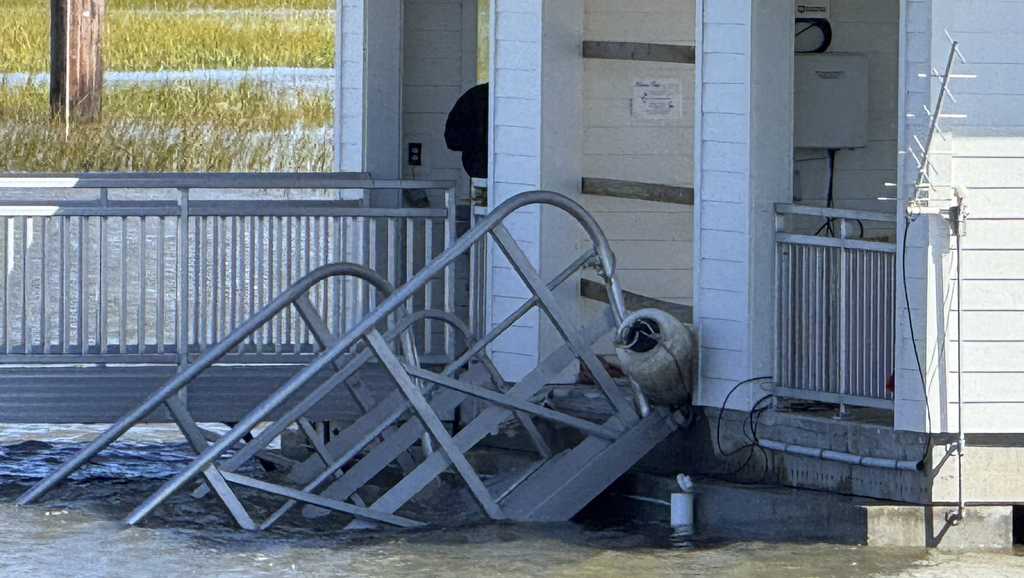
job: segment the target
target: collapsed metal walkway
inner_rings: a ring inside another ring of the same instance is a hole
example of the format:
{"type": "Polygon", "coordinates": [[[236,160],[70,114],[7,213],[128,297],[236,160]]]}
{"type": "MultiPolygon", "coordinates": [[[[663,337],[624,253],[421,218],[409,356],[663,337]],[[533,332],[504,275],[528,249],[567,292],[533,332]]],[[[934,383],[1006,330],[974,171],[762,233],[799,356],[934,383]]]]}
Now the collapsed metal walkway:
{"type": "Polygon", "coordinates": [[[626,312],[616,278],[614,257],[600,228],[584,209],[566,197],[550,192],[524,193],[504,203],[397,289],[368,267],[343,262],[314,269],[241,324],[120,419],[76,455],[17,499],[20,505],[34,503],[155,411],[165,407],[198,456],[142,503],[125,520],[136,525],[173,494],[202,477],[194,495],[216,494],[242,529],[261,529],[271,526],[300,503],[351,516],[353,528],[369,522],[410,528],[423,523],[400,513],[401,508],[449,468],[462,479],[484,512],[494,520],[551,521],[568,520],[677,427],[669,409],[650,408],[639,389],[618,385],[594,352],[594,343],[620,327],[626,312]],[[179,393],[244,344],[259,329],[286,308],[293,308],[323,350],[247,413],[226,433],[218,437],[201,429],[179,393]],[[533,296],[483,336],[475,337],[461,320],[449,311],[426,309],[410,313],[409,300],[480,243],[492,242],[502,253],[533,296]],[[511,213],[528,205],[546,205],[569,213],[586,232],[592,245],[553,280],[543,280],[503,223],[511,213]],[[505,384],[485,349],[536,306],[543,312],[565,342],[516,383],[505,384]],[[519,429],[532,444],[535,460],[502,488],[488,488],[466,455],[483,441],[507,427],[519,429]],[[348,331],[333,331],[310,299],[322,283],[337,276],[363,279],[379,293],[379,303],[348,331]],[[606,400],[611,417],[601,424],[545,406],[541,398],[547,385],[578,363],[589,372],[606,400]],[[240,474],[239,469],[295,423],[314,447],[314,456],[290,470],[287,485],[240,474]],[[605,283],[610,304],[596,317],[577,327],[553,292],[586,265],[596,267],[605,283]],[[461,335],[466,349],[436,372],[420,361],[411,327],[428,318],[461,335]],[[348,389],[364,414],[325,444],[306,416],[339,387],[348,389]],[[237,486],[283,498],[283,504],[265,520],[255,521],[235,490],[237,486]],[[375,405],[360,394],[360,375],[375,365],[385,370],[395,390],[375,405]],[[360,490],[396,463],[402,478],[369,504],[361,498],[360,490]],[[469,423],[452,433],[441,418],[471,400],[486,406],[469,423]],[[540,420],[576,430],[581,441],[560,447],[541,431],[540,420]],[[314,378],[324,371],[331,376],[311,388],[314,378]],[[484,371],[468,371],[477,363],[484,371]],[[486,374],[486,381],[470,377],[486,374]]]}

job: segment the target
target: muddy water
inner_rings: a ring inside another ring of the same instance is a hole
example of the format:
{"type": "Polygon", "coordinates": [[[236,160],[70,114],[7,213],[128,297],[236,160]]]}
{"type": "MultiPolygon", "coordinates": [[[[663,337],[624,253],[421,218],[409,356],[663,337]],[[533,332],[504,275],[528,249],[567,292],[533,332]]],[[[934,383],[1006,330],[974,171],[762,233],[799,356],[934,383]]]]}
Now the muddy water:
{"type": "MultiPolygon", "coordinates": [[[[601,527],[573,524],[521,526],[479,522],[471,503],[444,499],[465,512],[446,513],[431,530],[348,532],[330,518],[311,523],[298,517],[285,519],[279,527],[261,534],[236,530],[216,503],[177,495],[141,527],[127,528],[118,521],[161,482],[184,464],[190,454],[167,427],[139,428],[94,465],[35,506],[18,507],[12,502],[21,491],[95,434],[95,428],[0,427],[0,576],[15,576],[381,576],[727,576],[1024,576],[1024,558],[1008,553],[949,554],[915,549],[880,549],[812,544],[688,543],[673,538],[667,530],[657,526],[601,527]]],[[[276,504],[256,499],[253,514],[265,513],[276,504]]]]}

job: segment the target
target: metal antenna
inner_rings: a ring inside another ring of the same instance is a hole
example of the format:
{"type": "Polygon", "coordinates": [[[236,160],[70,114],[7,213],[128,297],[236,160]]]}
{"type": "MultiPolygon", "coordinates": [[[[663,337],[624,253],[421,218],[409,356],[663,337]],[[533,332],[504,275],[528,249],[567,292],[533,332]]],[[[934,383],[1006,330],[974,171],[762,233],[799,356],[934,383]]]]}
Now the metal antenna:
{"type": "Polygon", "coordinates": [[[957,102],[950,88],[951,79],[974,79],[977,75],[969,74],[954,74],[954,68],[957,62],[965,64],[966,60],[960,50],[958,42],[946,30],[946,35],[951,44],[944,71],[940,73],[935,67],[929,74],[922,73],[917,76],[921,78],[938,78],[941,82],[939,93],[934,108],[923,107],[925,115],[929,120],[929,129],[924,143],[916,134],[908,151],[915,160],[919,170],[913,198],[909,204],[915,205],[927,200],[927,193],[936,190],[930,176],[937,171],[931,158],[936,154],[933,148],[936,134],[946,141],[946,137],[940,126],[940,119],[964,119],[967,115],[946,113],[945,108],[947,101],[957,102]]]}

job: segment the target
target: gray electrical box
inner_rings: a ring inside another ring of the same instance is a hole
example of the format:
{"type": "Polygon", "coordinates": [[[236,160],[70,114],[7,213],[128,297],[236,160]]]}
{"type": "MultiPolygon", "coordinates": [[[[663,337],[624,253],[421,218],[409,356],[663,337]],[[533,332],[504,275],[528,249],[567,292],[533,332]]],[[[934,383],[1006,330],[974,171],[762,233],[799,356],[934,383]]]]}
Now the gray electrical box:
{"type": "Polygon", "coordinates": [[[851,53],[818,53],[812,54],[797,54],[795,67],[794,148],[845,149],[867,146],[868,138],[868,106],[869,102],[868,61],[866,55],[851,53]]]}

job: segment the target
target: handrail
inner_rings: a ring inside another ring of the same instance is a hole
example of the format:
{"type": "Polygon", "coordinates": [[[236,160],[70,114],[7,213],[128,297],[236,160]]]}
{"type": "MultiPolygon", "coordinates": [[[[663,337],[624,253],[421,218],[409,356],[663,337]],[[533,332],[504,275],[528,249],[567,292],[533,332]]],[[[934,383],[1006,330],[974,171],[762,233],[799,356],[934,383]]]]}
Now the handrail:
{"type": "MultiPolygon", "coordinates": [[[[377,272],[363,266],[347,263],[335,263],[319,267],[301,278],[258,312],[236,328],[226,337],[163,385],[140,405],[120,418],[92,442],[52,474],[39,482],[18,498],[17,503],[23,505],[30,503],[43,495],[118,438],[139,421],[152,412],[245,340],[248,336],[270,320],[282,310],[298,301],[313,287],[328,278],[339,276],[348,276],[362,279],[387,296],[393,292],[391,284],[377,272]]],[[[403,335],[403,349],[410,355],[415,351],[410,334],[406,331],[403,335]]],[[[381,316],[373,323],[372,327],[387,316],[381,316]]],[[[335,355],[323,365],[333,362],[335,355]]]]}
{"type": "Polygon", "coordinates": [[[786,203],[776,203],[775,208],[776,215],[808,216],[839,219],[894,223],[897,221],[896,212],[889,213],[811,206],[786,203]]]}
{"type": "Polygon", "coordinates": [[[452,181],[407,180],[401,179],[375,179],[368,173],[339,172],[335,173],[140,173],[20,174],[0,173],[0,189],[16,188],[27,189],[95,189],[112,188],[159,189],[324,189],[448,189],[457,185],[452,181]]]}
{"type": "MultiPolygon", "coordinates": [[[[562,195],[547,191],[534,191],[520,194],[506,201],[382,301],[378,306],[243,417],[232,429],[210,445],[176,476],[166,482],[126,518],[127,524],[136,524],[159,504],[207,467],[315,376],[329,366],[358,341],[373,335],[376,325],[398,310],[426,284],[430,282],[477,242],[491,234],[500,235],[508,233],[502,226],[503,220],[516,210],[531,205],[547,205],[562,209],[579,222],[592,241],[602,277],[606,280],[613,317],[620,324],[625,312],[622,293],[615,276],[615,260],[607,239],[594,219],[576,202],[562,195]]],[[[340,264],[322,267],[291,287],[257,315],[232,332],[228,337],[155,392],[141,405],[122,418],[55,472],[31,488],[17,500],[20,505],[29,503],[46,492],[123,434],[133,424],[143,418],[245,338],[269,318],[264,313],[275,313],[300,297],[327,271],[343,271],[355,274],[365,273],[368,280],[380,289],[383,279],[371,271],[354,265],[340,264]]]]}

